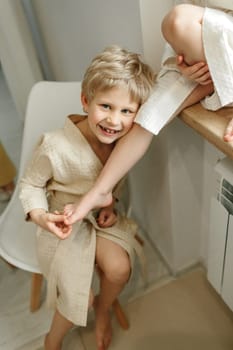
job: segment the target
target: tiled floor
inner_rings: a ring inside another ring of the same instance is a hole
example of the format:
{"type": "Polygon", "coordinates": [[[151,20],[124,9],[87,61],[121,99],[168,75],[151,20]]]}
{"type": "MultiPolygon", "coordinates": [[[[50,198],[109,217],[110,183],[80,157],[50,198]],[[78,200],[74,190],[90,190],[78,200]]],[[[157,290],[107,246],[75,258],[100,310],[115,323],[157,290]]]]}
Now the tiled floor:
{"type": "MultiPolygon", "coordinates": [[[[130,322],[130,328],[126,331],[122,330],[113,318],[113,339],[109,350],[153,350],[157,349],[162,350],[233,350],[233,314],[226,306],[207,281],[205,271],[201,268],[197,268],[185,273],[176,279],[172,279],[171,277],[165,278],[153,285],[148,292],[132,300],[125,306],[125,310],[130,322]]],[[[90,322],[87,328],[73,329],[67,337],[62,350],[96,350],[94,334],[93,330],[94,324],[90,322]]],[[[43,350],[43,346],[38,349],[33,347],[19,350],[43,350]]]]}
{"type": "MultiPolygon", "coordinates": [[[[158,285],[150,292],[134,300],[127,305],[126,309],[131,325],[129,331],[122,331],[116,323],[114,323],[114,338],[109,350],[172,350],[228,350],[233,349],[233,314],[225,305],[206,280],[205,272],[201,269],[197,269],[189,272],[178,278],[163,285],[158,285]]],[[[93,326],[91,324],[87,329],[81,330],[81,338],[85,350],[96,350],[95,346],[93,330],[93,326]]],[[[75,350],[75,347],[71,347],[67,350],[75,350]]]]}

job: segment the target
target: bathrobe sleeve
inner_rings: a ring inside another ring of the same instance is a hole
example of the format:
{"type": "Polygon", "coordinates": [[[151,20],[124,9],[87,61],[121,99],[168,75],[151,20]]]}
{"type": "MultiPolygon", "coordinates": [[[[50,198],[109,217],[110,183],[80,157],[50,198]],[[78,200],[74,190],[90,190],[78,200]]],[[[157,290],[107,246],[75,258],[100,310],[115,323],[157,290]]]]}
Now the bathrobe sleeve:
{"type": "Polygon", "coordinates": [[[32,210],[36,208],[40,208],[48,211],[48,205],[46,191],[46,186],[48,182],[52,177],[53,174],[51,160],[50,162],[49,152],[45,136],[42,136],[35,149],[31,160],[29,163],[24,175],[20,182],[20,197],[23,207],[25,214],[27,214],[32,210]]]}

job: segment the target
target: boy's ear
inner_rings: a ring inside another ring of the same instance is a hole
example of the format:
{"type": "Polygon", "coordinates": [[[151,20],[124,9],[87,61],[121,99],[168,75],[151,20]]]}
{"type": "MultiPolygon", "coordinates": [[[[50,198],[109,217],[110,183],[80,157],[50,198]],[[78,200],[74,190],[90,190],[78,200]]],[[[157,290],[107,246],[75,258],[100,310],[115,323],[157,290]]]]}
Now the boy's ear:
{"type": "Polygon", "coordinates": [[[81,95],[81,101],[83,108],[83,110],[86,114],[88,111],[88,101],[86,97],[82,92],[81,95]]]}

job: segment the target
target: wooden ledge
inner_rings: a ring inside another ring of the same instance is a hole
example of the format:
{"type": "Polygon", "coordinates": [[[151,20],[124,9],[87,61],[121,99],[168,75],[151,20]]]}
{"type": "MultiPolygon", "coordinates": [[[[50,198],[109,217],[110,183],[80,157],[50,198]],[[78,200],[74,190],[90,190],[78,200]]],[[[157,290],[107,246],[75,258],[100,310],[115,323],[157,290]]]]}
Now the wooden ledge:
{"type": "Polygon", "coordinates": [[[223,108],[215,112],[209,111],[203,108],[200,103],[186,109],[180,114],[179,118],[189,126],[195,130],[207,140],[216,147],[233,160],[233,142],[225,142],[223,139],[224,131],[229,121],[229,120],[233,118],[233,108],[223,108]]]}

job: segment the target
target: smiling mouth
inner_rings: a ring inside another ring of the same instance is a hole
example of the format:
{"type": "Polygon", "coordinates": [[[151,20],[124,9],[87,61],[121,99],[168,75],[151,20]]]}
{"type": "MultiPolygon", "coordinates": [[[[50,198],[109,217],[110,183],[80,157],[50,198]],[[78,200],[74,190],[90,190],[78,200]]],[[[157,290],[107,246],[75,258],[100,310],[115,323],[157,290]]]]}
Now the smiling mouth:
{"type": "Polygon", "coordinates": [[[114,135],[120,132],[120,130],[116,130],[107,128],[101,125],[98,126],[104,131],[104,132],[109,134],[114,135]]]}

